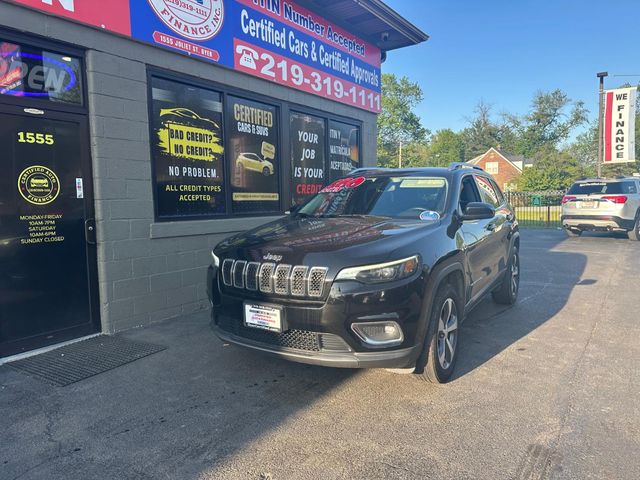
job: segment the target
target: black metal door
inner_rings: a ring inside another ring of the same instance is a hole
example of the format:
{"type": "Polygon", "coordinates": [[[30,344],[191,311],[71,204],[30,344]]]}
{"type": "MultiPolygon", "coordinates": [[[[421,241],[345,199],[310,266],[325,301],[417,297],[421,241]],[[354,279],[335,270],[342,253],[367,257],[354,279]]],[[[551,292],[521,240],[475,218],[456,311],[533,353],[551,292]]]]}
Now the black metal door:
{"type": "Polygon", "coordinates": [[[10,106],[0,106],[0,250],[0,357],[18,353],[98,331],[99,327],[95,241],[95,227],[93,219],[92,178],[90,167],[86,116],[10,106]]]}

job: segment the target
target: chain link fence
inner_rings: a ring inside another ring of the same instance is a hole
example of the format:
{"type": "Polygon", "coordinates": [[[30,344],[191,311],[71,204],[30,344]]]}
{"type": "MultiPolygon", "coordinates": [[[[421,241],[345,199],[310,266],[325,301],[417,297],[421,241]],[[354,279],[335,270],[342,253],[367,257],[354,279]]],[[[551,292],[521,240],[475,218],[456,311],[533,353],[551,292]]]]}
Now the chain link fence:
{"type": "Polygon", "coordinates": [[[528,192],[524,192],[506,191],[505,195],[509,203],[515,210],[517,219],[519,224],[524,227],[545,228],[558,228],[562,226],[561,219],[561,200],[566,192],[560,191],[528,192]]]}

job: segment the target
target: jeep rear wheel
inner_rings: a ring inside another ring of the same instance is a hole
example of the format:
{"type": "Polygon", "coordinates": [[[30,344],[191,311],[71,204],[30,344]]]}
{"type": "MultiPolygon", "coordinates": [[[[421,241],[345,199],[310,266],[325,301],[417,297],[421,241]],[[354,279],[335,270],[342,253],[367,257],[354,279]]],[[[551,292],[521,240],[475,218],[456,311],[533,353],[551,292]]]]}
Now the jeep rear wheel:
{"type": "Polygon", "coordinates": [[[572,238],[574,237],[578,237],[583,233],[582,230],[577,229],[565,228],[565,233],[566,231],[567,236],[572,238]]]}
{"type": "Polygon", "coordinates": [[[423,353],[419,358],[416,367],[416,374],[422,379],[431,383],[446,383],[452,376],[456,361],[460,335],[459,329],[462,311],[460,297],[453,285],[447,283],[439,288],[433,303],[429,318],[429,323],[423,353]]]}
{"type": "Polygon", "coordinates": [[[269,176],[270,174],[270,169],[268,167],[264,167],[262,172],[264,176],[269,176]]]}
{"type": "Polygon", "coordinates": [[[514,246],[501,286],[491,294],[496,303],[506,305],[513,305],[516,301],[519,290],[520,272],[519,252],[517,246],[514,246]]]}

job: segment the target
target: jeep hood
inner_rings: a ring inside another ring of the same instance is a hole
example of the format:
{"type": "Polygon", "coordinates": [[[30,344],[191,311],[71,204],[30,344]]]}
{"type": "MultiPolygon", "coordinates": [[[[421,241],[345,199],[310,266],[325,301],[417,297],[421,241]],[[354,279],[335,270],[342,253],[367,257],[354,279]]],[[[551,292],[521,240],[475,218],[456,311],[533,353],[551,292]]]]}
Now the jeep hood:
{"type": "Polygon", "coordinates": [[[289,216],[227,239],[216,246],[214,251],[219,258],[243,259],[249,261],[283,263],[294,265],[325,266],[333,270],[349,266],[383,262],[395,259],[391,257],[399,250],[416,253],[418,249],[412,250],[412,243],[424,240],[425,236],[436,229],[440,222],[425,222],[418,219],[403,220],[369,216],[353,216],[306,218],[289,216]]]}

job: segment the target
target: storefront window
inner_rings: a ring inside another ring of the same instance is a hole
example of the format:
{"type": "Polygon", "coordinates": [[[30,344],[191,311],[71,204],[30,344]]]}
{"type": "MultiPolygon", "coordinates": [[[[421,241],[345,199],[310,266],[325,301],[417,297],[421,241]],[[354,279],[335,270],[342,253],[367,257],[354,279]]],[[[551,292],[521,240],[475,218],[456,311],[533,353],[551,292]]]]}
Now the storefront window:
{"type": "Polygon", "coordinates": [[[325,183],[325,145],[326,141],[325,120],[319,117],[298,113],[291,113],[290,118],[292,184],[291,191],[293,204],[301,204],[320,191],[325,183]]]}
{"type": "Polygon", "coordinates": [[[330,162],[329,169],[329,178],[327,183],[330,183],[347,175],[354,169],[360,167],[360,155],[359,151],[360,139],[360,131],[359,127],[341,122],[329,120],[329,145],[330,153],[329,158],[330,162]]]}
{"type": "Polygon", "coordinates": [[[0,40],[0,95],[38,98],[55,102],[79,105],[83,104],[81,63],[79,59],[69,56],[6,41],[0,40]]]}
{"type": "Polygon", "coordinates": [[[230,162],[233,213],[245,214],[267,212],[275,212],[280,210],[279,182],[280,168],[280,148],[278,142],[278,120],[276,107],[270,105],[236,97],[229,96],[227,104],[227,125],[229,129],[227,152],[230,162]]]}
{"type": "Polygon", "coordinates": [[[152,146],[156,200],[157,218],[186,219],[226,214],[224,176],[224,151],[222,125],[222,102],[221,93],[163,79],[152,78],[152,146]]]}

